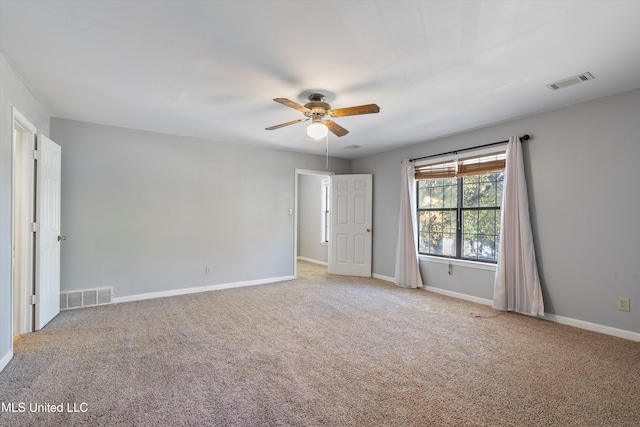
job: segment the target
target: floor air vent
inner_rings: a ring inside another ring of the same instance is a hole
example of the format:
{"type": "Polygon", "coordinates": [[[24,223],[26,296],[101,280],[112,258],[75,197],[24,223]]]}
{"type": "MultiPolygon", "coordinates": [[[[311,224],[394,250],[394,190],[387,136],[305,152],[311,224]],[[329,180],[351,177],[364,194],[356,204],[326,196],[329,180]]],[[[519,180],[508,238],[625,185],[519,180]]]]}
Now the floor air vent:
{"type": "Polygon", "coordinates": [[[104,288],[81,291],[68,292],[60,294],[60,308],[61,310],[92,306],[108,304],[112,303],[113,299],[113,288],[110,287],[104,288]]]}

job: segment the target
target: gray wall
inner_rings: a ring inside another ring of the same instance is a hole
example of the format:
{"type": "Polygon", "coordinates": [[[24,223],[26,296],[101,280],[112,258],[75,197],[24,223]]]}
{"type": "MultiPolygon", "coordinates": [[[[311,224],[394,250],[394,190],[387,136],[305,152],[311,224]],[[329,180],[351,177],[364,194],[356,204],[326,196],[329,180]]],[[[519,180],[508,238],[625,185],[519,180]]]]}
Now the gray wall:
{"type": "Polygon", "coordinates": [[[328,263],[328,245],[321,243],[322,237],[322,200],[321,181],[328,177],[323,175],[299,174],[298,201],[298,256],[324,263],[328,263]]]}
{"type": "Polygon", "coordinates": [[[10,354],[13,336],[11,328],[12,320],[12,282],[11,278],[12,244],[11,240],[12,226],[11,218],[12,214],[11,198],[12,182],[12,105],[36,127],[39,133],[49,136],[49,115],[45,108],[35,99],[23,82],[7,61],[4,55],[0,52],[0,218],[0,360],[10,354]]]}
{"type": "MultiPolygon", "coordinates": [[[[53,118],[51,122],[52,138],[63,147],[62,194],[62,229],[67,238],[62,247],[61,287],[64,292],[113,285],[117,297],[212,285],[293,276],[293,218],[288,211],[294,207],[295,168],[323,170],[325,157],[112,127],[53,118]],[[205,274],[205,266],[212,266],[212,274],[205,274]]],[[[350,172],[350,160],[331,159],[334,172],[350,172]]]]}
{"type": "MultiPolygon", "coordinates": [[[[374,173],[374,212],[373,271],[379,275],[393,276],[398,217],[400,159],[424,156],[507,139],[511,135],[529,133],[534,139],[523,144],[529,192],[531,218],[544,297],[545,311],[556,315],[640,333],[640,231],[638,185],[640,181],[640,89],[620,94],[389,152],[356,160],[352,164],[352,173],[374,173]],[[617,311],[616,297],[631,297],[631,313],[617,311]]],[[[447,265],[421,260],[422,275],[429,285],[482,298],[492,299],[493,276],[490,272],[455,266],[450,277],[446,272],[447,265]]]]}

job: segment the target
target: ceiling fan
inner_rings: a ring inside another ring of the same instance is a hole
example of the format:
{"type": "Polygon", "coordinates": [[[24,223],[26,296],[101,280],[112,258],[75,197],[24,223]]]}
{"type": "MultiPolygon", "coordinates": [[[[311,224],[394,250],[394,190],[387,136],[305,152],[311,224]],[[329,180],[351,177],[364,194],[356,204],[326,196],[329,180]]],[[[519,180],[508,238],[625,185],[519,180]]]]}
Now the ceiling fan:
{"type": "Polygon", "coordinates": [[[315,139],[320,139],[325,137],[329,131],[339,137],[346,135],[349,131],[339,125],[329,118],[366,114],[377,113],[381,110],[378,105],[372,104],[336,109],[331,109],[331,105],[325,102],[325,95],[318,93],[313,93],[308,96],[309,102],[303,106],[286,98],[275,98],[274,101],[302,112],[306,117],[266,128],[266,130],[273,130],[294,124],[310,120],[313,122],[307,127],[307,132],[309,136],[315,139]]]}

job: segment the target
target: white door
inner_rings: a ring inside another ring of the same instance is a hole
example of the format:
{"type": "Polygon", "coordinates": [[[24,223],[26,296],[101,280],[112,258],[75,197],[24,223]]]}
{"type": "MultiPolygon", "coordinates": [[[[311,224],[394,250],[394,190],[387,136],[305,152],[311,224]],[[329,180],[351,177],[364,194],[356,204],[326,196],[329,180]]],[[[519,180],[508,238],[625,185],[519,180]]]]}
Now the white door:
{"type": "Polygon", "coordinates": [[[36,191],[36,227],[35,298],[35,322],[34,329],[38,330],[42,328],[60,312],[60,241],[61,237],[60,228],[61,167],[61,147],[43,135],[39,134],[37,140],[36,174],[37,178],[36,191]]]}
{"type": "Polygon", "coordinates": [[[367,277],[371,277],[372,219],[372,174],[354,174],[352,175],[335,175],[330,177],[331,185],[331,221],[329,245],[329,254],[328,273],[335,274],[367,277]]]}

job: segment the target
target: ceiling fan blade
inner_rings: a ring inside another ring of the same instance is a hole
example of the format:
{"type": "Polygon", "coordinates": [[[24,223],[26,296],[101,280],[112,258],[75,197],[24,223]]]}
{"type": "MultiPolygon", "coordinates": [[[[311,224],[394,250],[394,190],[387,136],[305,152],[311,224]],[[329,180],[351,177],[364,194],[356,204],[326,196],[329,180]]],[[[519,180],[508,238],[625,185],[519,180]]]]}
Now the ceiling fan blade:
{"type": "Polygon", "coordinates": [[[297,110],[304,113],[311,112],[311,110],[297,103],[286,98],[275,98],[274,101],[275,101],[289,107],[297,110]]]}
{"type": "Polygon", "coordinates": [[[375,104],[369,104],[332,110],[331,109],[330,114],[333,117],[339,117],[365,114],[378,113],[380,110],[379,106],[375,104]]]}
{"type": "Polygon", "coordinates": [[[330,120],[325,120],[324,122],[330,131],[336,135],[336,136],[341,137],[349,133],[350,132],[336,123],[330,120]]]}
{"type": "Polygon", "coordinates": [[[305,119],[299,119],[288,122],[273,126],[265,128],[265,130],[273,130],[277,129],[294,124],[305,121],[310,120],[307,118],[305,119]]]}

